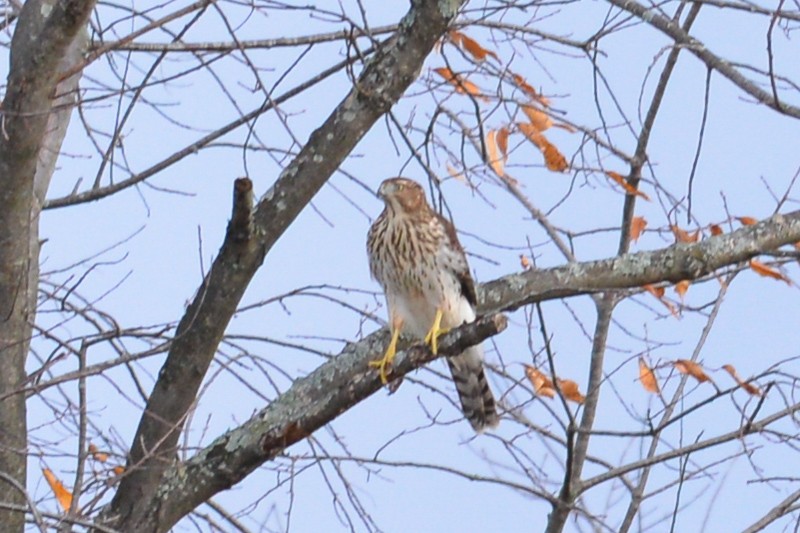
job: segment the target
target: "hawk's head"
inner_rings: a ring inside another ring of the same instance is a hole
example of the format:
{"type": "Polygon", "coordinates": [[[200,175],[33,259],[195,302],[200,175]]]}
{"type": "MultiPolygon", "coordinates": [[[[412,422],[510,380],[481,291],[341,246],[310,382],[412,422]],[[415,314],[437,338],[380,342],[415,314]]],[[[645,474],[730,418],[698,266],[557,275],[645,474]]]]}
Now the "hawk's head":
{"type": "Polygon", "coordinates": [[[416,182],[407,178],[398,177],[385,180],[378,189],[378,196],[382,198],[388,208],[396,213],[411,213],[423,210],[428,206],[423,188],[416,182]]]}

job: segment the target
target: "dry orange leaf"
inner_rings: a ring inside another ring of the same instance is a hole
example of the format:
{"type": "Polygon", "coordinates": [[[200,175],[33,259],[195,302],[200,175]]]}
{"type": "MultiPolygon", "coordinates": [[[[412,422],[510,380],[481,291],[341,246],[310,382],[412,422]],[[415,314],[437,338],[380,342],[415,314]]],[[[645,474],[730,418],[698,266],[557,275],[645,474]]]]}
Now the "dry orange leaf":
{"type": "Polygon", "coordinates": [[[546,166],[549,170],[557,172],[563,172],[569,169],[569,165],[566,159],[555,146],[551,143],[532,125],[528,123],[518,123],[519,129],[526,137],[529,140],[541,150],[544,156],[546,166]]]}
{"type": "Polygon", "coordinates": [[[683,359],[679,359],[674,362],[675,367],[680,373],[692,376],[700,383],[713,380],[706,374],[702,368],[702,366],[695,362],[683,359]]]}
{"type": "Polygon", "coordinates": [[[715,224],[711,224],[709,227],[710,232],[712,236],[717,236],[722,234],[723,232],[722,228],[719,225],[715,224]]]}
{"type": "Polygon", "coordinates": [[[676,308],[668,301],[664,299],[665,293],[665,287],[661,286],[660,287],[656,287],[650,284],[646,284],[641,287],[659,300],[670,312],[674,317],[678,318],[679,314],[676,308]]]}
{"type": "Polygon", "coordinates": [[[634,216],[631,221],[631,225],[630,234],[631,238],[635,243],[639,238],[648,224],[645,218],[640,216],[634,216]]]}
{"type": "Polygon", "coordinates": [[[758,261],[752,258],[749,263],[750,264],[750,268],[758,274],[765,277],[769,277],[777,280],[781,280],[785,282],[790,285],[792,284],[791,280],[787,277],[777,270],[770,267],[765,264],[758,261]]]}
{"type": "Polygon", "coordinates": [[[572,133],[576,132],[576,129],[571,125],[559,122],[554,122],[550,116],[541,110],[531,105],[522,105],[521,108],[523,112],[527,117],[532,125],[539,131],[544,131],[552,127],[560,128],[572,133]]]}
{"type": "Polygon", "coordinates": [[[544,151],[545,141],[544,136],[532,125],[528,123],[518,123],[517,125],[520,131],[525,135],[527,139],[541,150],[544,151]]]}
{"type": "Polygon", "coordinates": [[[536,394],[550,398],[555,398],[555,390],[553,382],[544,374],[531,365],[525,365],[525,373],[532,385],[536,394]]]}
{"type": "Polygon", "coordinates": [[[683,243],[693,243],[698,242],[700,235],[699,229],[693,233],[689,233],[676,225],[671,225],[670,228],[676,238],[676,242],[683,243]]]}
{"type": "Polygon", "coordinates": [[[758,220],[752,217],[746,216],[742,216],[744,217],[735,217],[738,221],[744,225],[754,225],[758,223],[758,220]]]}
{"type": "Polygon", "coordinates": [[[497,130],[489,130],[486,136],[486,143],[490,165],[496,174],[501,177],[504,175],[504,168],[505,158],[499,154],[498,148],[497,135],[497,130]]]}
{"type": "Polygon", "coordinates": [[[527,105],[523,105],[521,108],[523,112],[527,117],[531,124],[537,131],[542,132],[553,126],[553,121],[547,114],[533,106],[527,105]]]}
{"type": "Polygon", "coordinates": [[[509,130],[506,126],[497,130],[496,139],[497,145],[504,157],[504,162],[507,162],[508,158],[508,146],[509,130]]]}
{"type": "Polygon", "coordinates": [[[546,107],[550,105],[549,99],[539,94],[525,79],[525,78],[518,74],[512,72],[512,78],[516,86],[530,97],[546,107]]]}
{"type": "Polygon", "coordinates": [[[639,379],[644,389],[649,392],[654,393],[659,393],[660,389],[655,377],[653,370],[649,367],[643,358],[639,358],[639,379]]]}
{"type": "Polygon", "coordinates": [[[758,396],[762,395],[760,389],[751,383],[746,382],[741,379],[733,365],[727,364],[722,366],[722,368],[727,371],[736,382],[741,387],[747,392],[751,395],[758,396]]]}
{"type": "Polygon", "coordinates": [[[115,475],[122,475],[125,471],[125,467],[120,465],[116,466],[112,469],[112,470],[115,475]]]}
{"type": "Polygon", "coordinates": [[[762,394],[761,390],[757,387],[751,383],[746,382],[742,382],[738,384],[749,394],[755,396],[761,396],[762,394]]]}
{"type": "Polygon", "coordinates": [[[578,384],[574,381],[565,379],[559,379],[558,383],[564,398],[579,404],[583,404],[585,400],[585,396],[580,393],[578,384]]]}
{"type": "Polygon", "coordinates": [[[675,284],[674,289],[681,299],[683,300],[688,289],[690,285],[690,280],[682,280],[675,284]]]}
{"type": "Polygon", "coordinates": [[[465,94],[469,94],[478,98],[484,101],[488,101],[488,98],[482,94],[480,90],[477,86],[460,75],[452,72],[448,67],[441,67],[433,69],[434,71],[454,86],[457,93],[465,94]]]}
{"type": "Polygon", "coordinates": [[[488,56],[493,57],[494,59],[499,61],[498,55],[493,51],[485,49],[478,43],[475,40],[460,32],[454,30],[449,32],[449,36],[452,41],[470,54],[478,61],[483,61],[488,56]]]}
{"type": "Polygon", "coordinates": [[[564,172],[569,169],[569,165],[566,159],[555,146],[545,139],[544,159],[548,169],[555,172],[564,172]]]}
{"type": "Polygon", "coordinates": [[[665,289],[663,286],[659,287],[656,287],[650,284],[646,284],[641,287],[654,296],[659,299],[663,298],[665,293],[665,289]]]}
{"type": "Polygon", "coordinates": [[[522,254],[520,254],[520,264],[523,270],[527,270],[531,267],[531,263],[529,259],[526,255],[522,254]]]}
{"type": "Polygon", "coordinates": [[[616,172],[612,171],[606,171],[605,174],[624,189],[628,195],[633,195],[638,196],[642,198],[647,201],[651,201],[648,195],[634,187],[620,174],[616,172]]]}
{"type": "MultiPolygon", "coordinates": [[[[525,365],[525,370],[526,376],[533,386],[536,394],[550,398],[554,398],[556,394],[556,388],[551,378],[534,367],[529,365],[525,365]]],[[[578,384],[574,381],[566,379],[559,379],[558,384],[563,397],[568,400],[579,404],[583,404],[585,400],[585,396],[580,393],[578,384]]]]}
{"type": "Polygon", "coordinates": [[[92,455],[93,459],[99,462],[104,463],[108,460],[108,454],[104,452],[100,452],[94,444],[90,443],[88,447],[88,452],[92,455]]]}
{"type": "Polygon", "coordinates": [[[42,469],[44,476],[55,496],[59,504],[64,511],[69,511],[72,501],[72,494],[55,475],[49,468],[42,469]]]}

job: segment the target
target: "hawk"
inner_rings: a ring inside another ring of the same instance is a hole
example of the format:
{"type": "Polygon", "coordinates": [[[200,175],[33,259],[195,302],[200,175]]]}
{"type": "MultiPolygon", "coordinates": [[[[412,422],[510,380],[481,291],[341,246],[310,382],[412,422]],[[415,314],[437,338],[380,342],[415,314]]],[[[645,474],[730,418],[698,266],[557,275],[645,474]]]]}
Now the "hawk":
{"type": "MultiPolygon", "coordinates": [[[[386,297],[392,335],[390,343],[382,359],[369,363],[379,369],[381,380],[387,384],[387,368],[393,360],[400,332],[405,331],[429,344],[433,353],[437,353],[437,338],[448,329],[475,320],[476,292],[465,255],[452,224],[432,209],[426,199],[423,188],[416,181],[400,177],[384,180],[378,192],[386,207],[368,231],[367,246],[371,273],[383,288],[386,297]]],[[[484,372],[482,346],[476,344],[457,356],[446,357],[461,402],[463,413],[477,433],[488,427],[495,427],[499,421],[494,399],[484,372]]]]}

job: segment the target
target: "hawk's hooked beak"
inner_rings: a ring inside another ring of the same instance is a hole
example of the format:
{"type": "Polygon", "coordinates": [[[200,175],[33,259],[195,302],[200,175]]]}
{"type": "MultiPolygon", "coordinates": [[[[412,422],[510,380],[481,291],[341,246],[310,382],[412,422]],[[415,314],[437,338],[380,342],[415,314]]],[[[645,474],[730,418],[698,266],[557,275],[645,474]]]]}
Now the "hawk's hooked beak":
{"type": "Polygon", "coordinates": [[[391,191],[388,189],[392,188],[392,185],[388,183],[384,182],[380,186],[377,192],[377,196],[383,200],[386,200],[388,195],[391,191]]]}

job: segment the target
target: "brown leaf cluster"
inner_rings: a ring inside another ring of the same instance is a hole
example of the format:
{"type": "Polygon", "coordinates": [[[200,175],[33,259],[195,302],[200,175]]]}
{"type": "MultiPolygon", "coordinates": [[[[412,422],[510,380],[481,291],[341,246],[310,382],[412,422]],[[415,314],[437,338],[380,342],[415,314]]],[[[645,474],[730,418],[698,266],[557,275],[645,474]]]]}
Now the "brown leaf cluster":
{"type": "MultiPolygon", "coordinates": [[[[678,359],[672,362],[672,366],[681,374],[690,376],[700,383],[708,382],[714,384],[713,380],[701,365],[693,361],[684,359],[678,359]]],[[[654,370],[648,365],[644,358],[639,358],[639,380],[646,391],[653,393],[660,393],[660,388],[654,370]]],[[[735,368],[729,364],[721,366],[736,382],[739,386],[749,394],[753,396],[759,396],[762,394],[760,389],[756,386],[740,378],[735,368]]]]}
{"type": "Polygon", "coordinates": [[[792,280],[776,269],[754,259],[750,259],[749,265],[752,270],[761,276],[783,281],[791,286],[793,284],[792,280]]]}
{"type": "Polygon", "coordinates": [[[641,287],[649,293],[659,300],[670,312],[673,316],[677,318],[679,317],[679,313],[675,306],[669,301],[665,297],[665,287],[661,286],[655,286],[651,284],[647,284],[641,287]]]}
{"type": "Polygon", "coordinates": [[[578,384],[574,381],[566,379],[557,379],[558,387],[551,378],[534,367],[530,365],[525,365],[525,372],[526,376],[532,385],[536,394],[542,396],[549,398],[555,398],[557,389],[559,389],[565,399],[579,404],[583,404],[585,400],[585,396],[580,392],[578,384]]]}
{"type": "Polygon", "coordinates": [[[493,51],[487,49],[482,46],[476,41],[465,34],[455,30],[448,32],[448,36],[453,43],[472,56],[476,61],[480,62],[484,61],[487,57],[491,57],[499,62],[499,56],[493,51]]]}
{"type": "MultiPolygon", "coordinates": [[[[543,96],[522,76],[516,73],[510,72],[514,84],[530,99],[528,104],[524,104],[519,107],[528,120],[517,124],[516,130],[520,132],[543,153],[545,165],[548,169],[555,172],[564,172],[570,168],[566,158],[552,142],[544,136],[543,131],[555,126],[571,132],[576,130],[567,124],[554,122],[550,114],[547,110],[550,104],[549,100],[543,96]]],[[[508,158],[508,139],[510,128],[506,126],[488,131],[486,135],[487,163],[498,176],[508,179],[504,171],[508,158]]],[[[498,54],[482,45],[461,31],[453,30],[448,33],[448,40],[478,62],[484,62],[488,57],[500,62],[498,54]]],[[[465,75],[453,72],[449,67],[440,67],[432,69],[447,82],[452,85],[457,93],[470,95],[485,102],[490,100],[479,87],[467,79],[465,75]]]]}
{"type": "Polygon", "coordinates": [[[647,201],[650,201],[650,197],[645,193],[641,191],[632,185],[620,174],[616,172],[612,171],[606,171],[605,174],[616,183],[622,187],[628,195],[638,196],[647,201]]]}
{"type": "Polygon", "coordinates": [[[466,77],[460,74],[454,72],[450,69],[446,67],[441,67],[432,69],[438,74],[447,82],[453,85],[457,93],[471,95],[487,103],[489,100],[474,83],[466,79],[466,77]]]}

